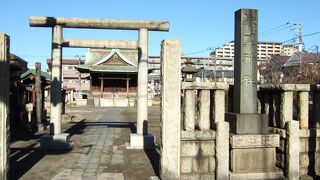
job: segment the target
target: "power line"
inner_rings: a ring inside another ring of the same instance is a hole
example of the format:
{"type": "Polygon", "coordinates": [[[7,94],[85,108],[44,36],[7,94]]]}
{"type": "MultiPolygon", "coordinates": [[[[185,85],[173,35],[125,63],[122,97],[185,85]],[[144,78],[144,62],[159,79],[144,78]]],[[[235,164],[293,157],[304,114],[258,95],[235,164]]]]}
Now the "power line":
{"type": "MultiPolygon", "coordinates": [[[[320,31],[316,31],[318,32],[309,33],[311,34],[302,35],[301,37],[305,37],[312,36],[318,34],[320,34],[320,31]]],[[[292,38],[281,43],[283,43],[289,42],[295,40],[296,37],[292,38]]]]}
{"type": "Polygon", "coordinates": [[[320,31],[319,31],[305,35],[304,35],[301,37],[306,37],[318,34],[320,34],[320,31]]]}
{"type": "Polygon", "coordinates": [[[277,30],[275,30],[266,34],[260,35],[262,34],[258,34],[261,36],[259,37],[264,37],[275,33],[281,31],[292,27],[293,26],[295,25],[290,25],[292,26],[287,26],[277,30]]]}
{"type": "Polygon", "coordinates": [[[210,51],[214,49],[215,48],[209,47],[208,48],[197,51],[192,52],[184,54],[187,55],[197,54],[210,51]]]}
{"type": "Polygon", "coordinates": [[[275,31],[280,28],[282,28],[290,24],[289,23],[288,21],[287,23],[277,26],[265,31],[259,33],[259,35],[262,35],[270,32],[271,31],[275,31]]]}

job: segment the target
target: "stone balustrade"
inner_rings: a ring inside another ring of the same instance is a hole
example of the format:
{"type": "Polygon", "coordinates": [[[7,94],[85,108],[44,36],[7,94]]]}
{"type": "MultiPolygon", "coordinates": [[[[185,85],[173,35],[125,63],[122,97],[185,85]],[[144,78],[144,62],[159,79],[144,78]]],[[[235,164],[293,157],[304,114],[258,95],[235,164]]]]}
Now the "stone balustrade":
{"type": "Polygon", "coordinates": [[[228,123],[224,122],[225,104],[225,92],[228,88],[228,85],[224,83],[194,82],[182,82],[181,89],[183,90],[182,105],[183,112],[181,136],[181,178],[190,179],[207,179],[205,178],[214,179],[215,177],[218,179],[228,179],[228,162],[224,160],[229,158],[229,154],[228,150],[229,148],[229,142],[228,138],[229,134],[229,127],[228,123]]]}
{"type": "Polygon", "coordinates": [[[225,91],[229,88],[228,84],[207,82],[203,83],[193,82],[181,82],[181,60],[180,41],[170,40],[163,40],[161,48],[162,93],[161,102],[161,179],[229,179],[229,124],[224,121],[225,107],[225,91]]]}
{"type": "Polygon", "coordinates": [[[320,137],[320,132],[319,128],[320,120],[320,85],[298,84],[285,84],[277,85],[273,84],[271,85],[262,85],[258,87],[258,112],[268,115],[269,121],[270,132],[276,133],[280,134],[280,146],[277,150],[277,159],[278,167],[282,168],[289,179],[295,179],[308,175],[320,175],[320,153],[319,149],[320,137]]]}

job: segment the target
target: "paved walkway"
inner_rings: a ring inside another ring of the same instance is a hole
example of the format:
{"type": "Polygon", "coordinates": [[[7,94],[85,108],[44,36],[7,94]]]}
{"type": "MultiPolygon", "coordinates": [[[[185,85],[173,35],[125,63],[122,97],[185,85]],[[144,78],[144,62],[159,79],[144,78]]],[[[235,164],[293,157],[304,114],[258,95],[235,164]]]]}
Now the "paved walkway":
{"type": "MultiPolygon", "coordinates": [[[[68,151],[45,151],[39,149],[39,137],[43,134],[39,134],[27,140],[20,140],[16,141],[11,144],[11,154],[10,158],[11,164],[10,175],[10,179],[24,179],[28,180],[43,179],[61,180],[72,179],[110,179],[119,180],[123,179],[138,180],[149,179],[150,176],[154,176],[159,174],[159,150],[127,150],[124,144],[129,142],[129,133],[135,132],[136,112],[136,108],[119,108],[69,107],[64,118],[63,129],[72,135],[71,140],[75,143],[73,149],[68,151]]],[[[159,107],[149,107],[149,131],[156,135],[158,142],[160,129],[159,125],[160,113],[159,107]]]]}

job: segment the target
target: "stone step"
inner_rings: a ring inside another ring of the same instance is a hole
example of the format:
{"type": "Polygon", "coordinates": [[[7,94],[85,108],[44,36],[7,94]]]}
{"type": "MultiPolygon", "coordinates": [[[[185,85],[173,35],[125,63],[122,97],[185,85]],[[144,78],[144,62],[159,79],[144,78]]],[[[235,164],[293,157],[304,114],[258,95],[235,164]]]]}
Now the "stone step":
{"type": "Polygon", "coordinates": [[[275,172],[266,172],[248,173],[234,173],[230,172],[230,180],[264,180],[283,180],[287,179],[283,176],[283,172],[279,171],[275,172]]]}
{"type": "Polygon", "coordinates": [[[310,166],[317,168],[315,169],[320,169],[320,153],[300,153],[299,158],[299,164],[301,168],[304,167],[306,168],[310,166]],[[311,163],[313,164],[310,164],[311,163]]]}
{"type": "Polygon", "coordinates": [[[311,176],[305,175],[303,175],[298,178],[301,180],[313,180],[313,177],[311,176]]]}
{"type": "Polygon", "coordinates": [[[320,169],[315,168],[314,171],[316,172],[313,172],[309,170],[308,171],[308,167],[300,167],[299,170],[300,177],[301,175],[314,174],[314,173],[319,176],[320,174],[320,169]]]}

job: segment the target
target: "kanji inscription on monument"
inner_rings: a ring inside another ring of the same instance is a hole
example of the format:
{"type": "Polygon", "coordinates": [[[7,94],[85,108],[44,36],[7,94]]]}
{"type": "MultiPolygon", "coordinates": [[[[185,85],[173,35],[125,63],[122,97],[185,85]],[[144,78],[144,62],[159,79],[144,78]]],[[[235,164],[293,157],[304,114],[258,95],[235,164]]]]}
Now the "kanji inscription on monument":
{"type": "Polygon", "coordinates": [[[235,80],[235,89],[238,89],[235,93],[235,97],[234,110],[235,113],[257,113],[257,89],[256,85],[257,77],[256,73],[257,67],[257,27],[258,21],[257,14],[257,10],[247,9],[242,9],[236,12],[236,32],[235,40],[236,44],[235,53],[235,61],[234,59],[235,66],[235,70],[234,74],[235,80]]]}

